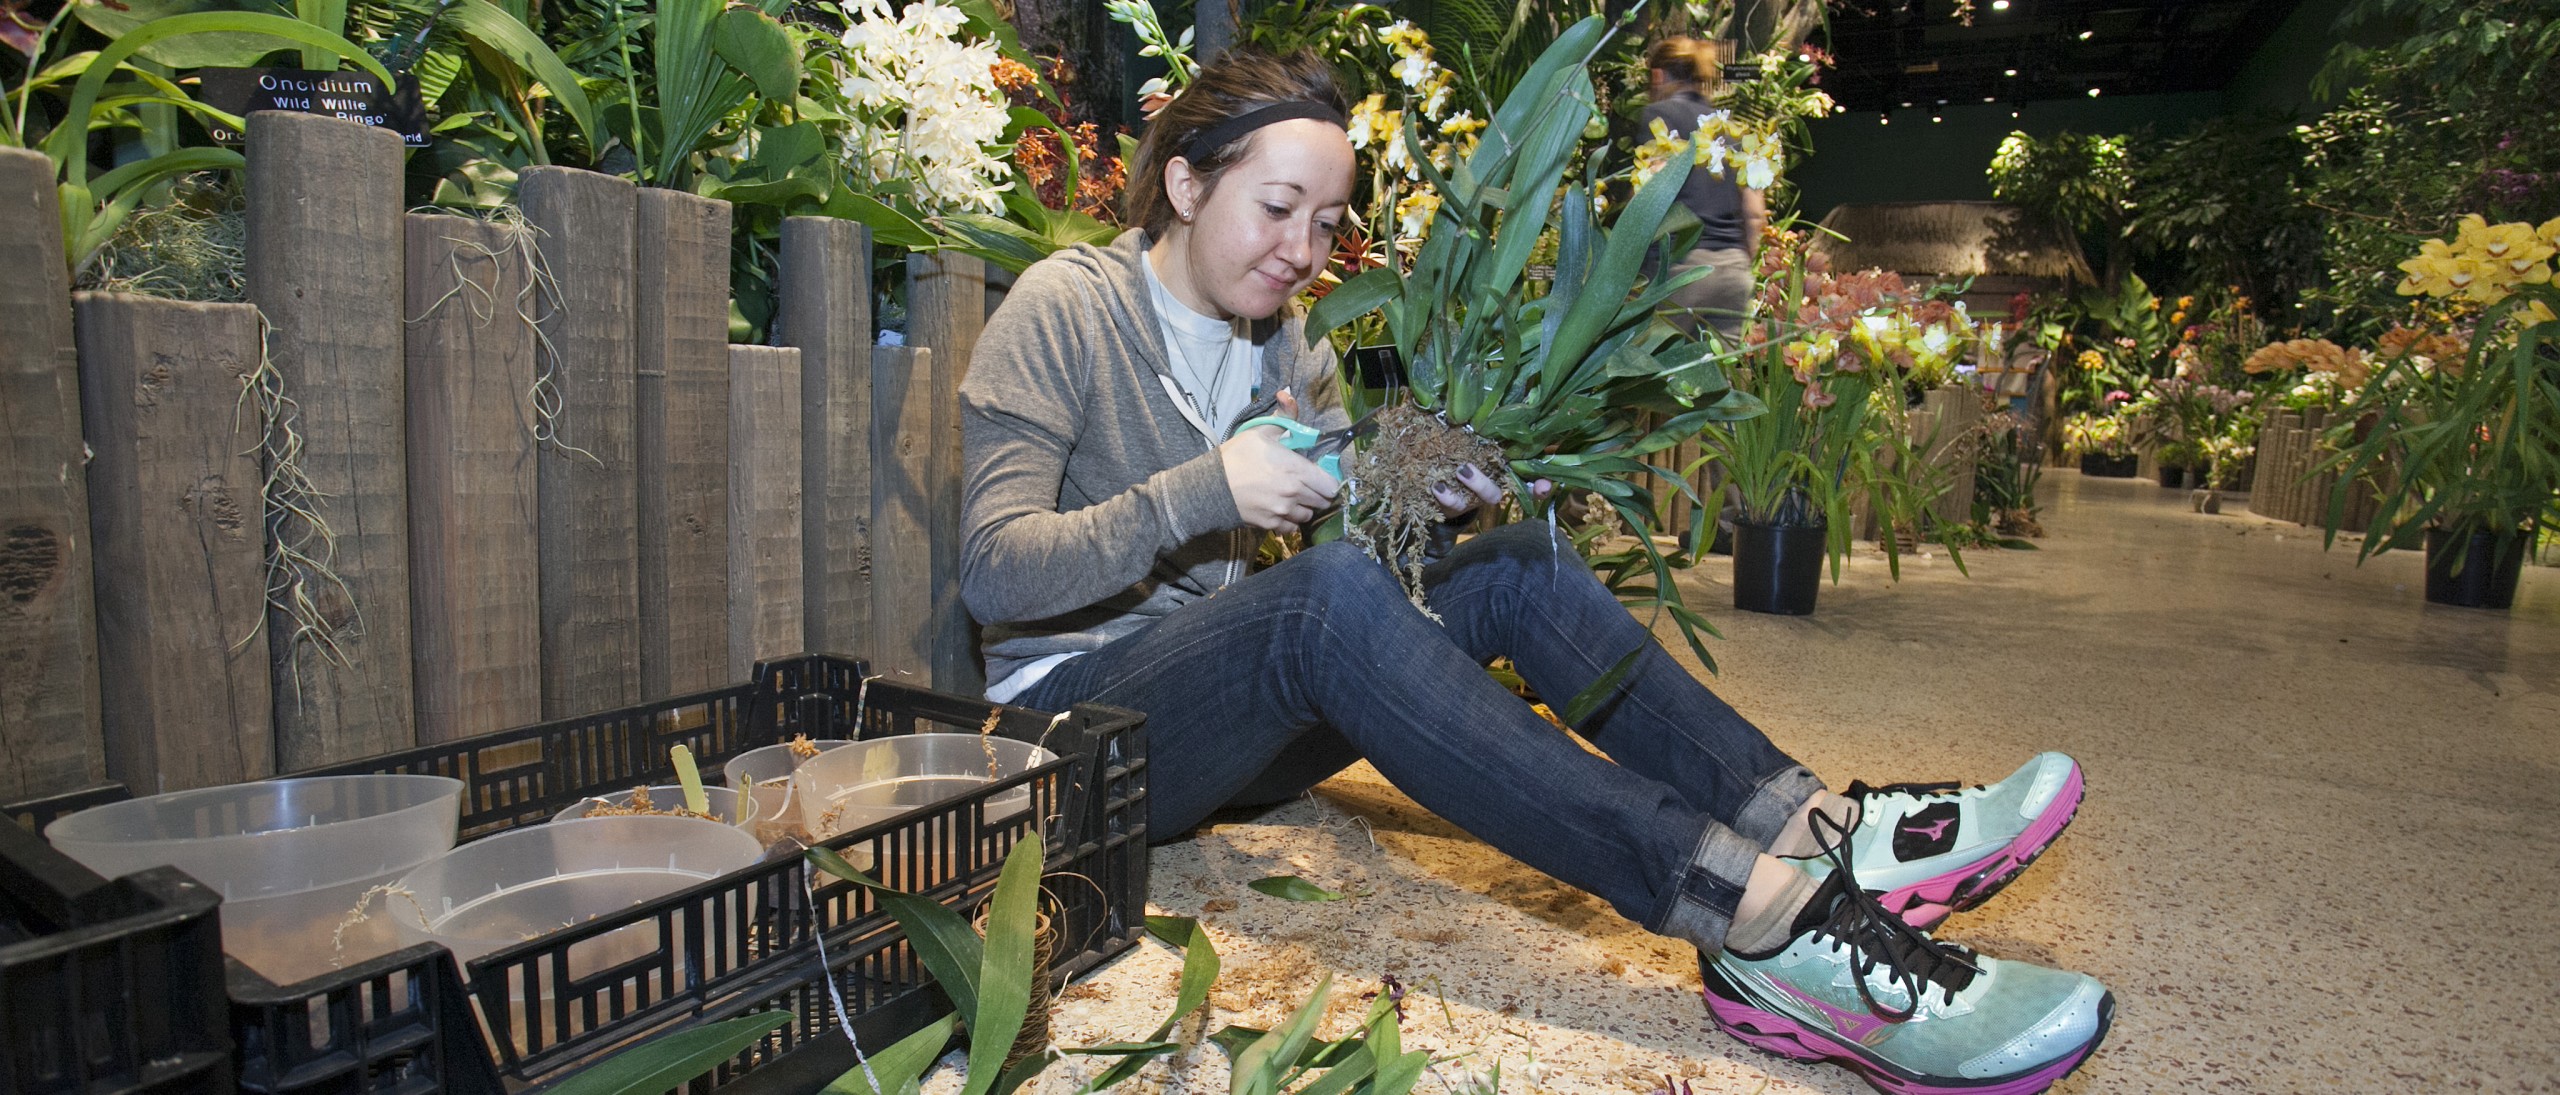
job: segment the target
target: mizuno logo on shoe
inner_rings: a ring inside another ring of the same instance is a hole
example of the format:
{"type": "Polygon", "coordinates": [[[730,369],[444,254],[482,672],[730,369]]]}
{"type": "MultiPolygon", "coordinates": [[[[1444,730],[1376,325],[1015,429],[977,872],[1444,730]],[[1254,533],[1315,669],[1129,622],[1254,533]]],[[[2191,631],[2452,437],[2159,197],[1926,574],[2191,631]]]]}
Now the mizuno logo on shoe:
{"type": "Polygon", "coordinates": [[[1962,819],[1961,806],[1955,801],[1937,801],[1898,820],[1890,844],[1893,859],[1900,863],[1910,863],[1952,851],[1956,842],[1955,829],[1962,819]]]}
{"type": "Polygon", "coordinates": [[[1871,1044],[1868,1040],[1883,1033],[1891,1025],[1884,1019],[1872,1014],[1846,1011],[1809,995],[1782,981],[1770,981],[1775,987],[1816,1010],[1839,1034],[1861,1045],[1871,1044]]]}

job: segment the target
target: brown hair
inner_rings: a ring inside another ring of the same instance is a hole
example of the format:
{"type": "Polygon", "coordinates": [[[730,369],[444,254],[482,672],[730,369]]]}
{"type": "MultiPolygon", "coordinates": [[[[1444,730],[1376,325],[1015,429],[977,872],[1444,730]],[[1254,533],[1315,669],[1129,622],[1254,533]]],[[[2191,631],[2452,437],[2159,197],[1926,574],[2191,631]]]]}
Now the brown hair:
{"type": "MultiPolygon", "coordinates": [[[[1330,67],[1311,50],[1278,56],[1256,48],[1240,47],[1224,51],[1148,123],[1128,179],[1126,221],[1144,227],[1152,237],[1161,237],[1176,216],[1164,184],[1164,167],[1202,132],[1230,119],[1271,104],[1298,101],[1320,103],[1346,116],[1349,107],[1330,67]]],[[[1250,132],[1190,164],[1209,192],[1224,169],[1244,159],[1256,137],[1250,132]]]]}
{"type": "Polygon", "coordinates": [[[1726,43],[1700,40],[1682,36],[1657,40],[1646,50],[1648,68],[1662,71],[1677,82],[1696,86],[1702,94],[1715,88],[1721,81],[1721,66],[1727,55],[1726,43]]]}

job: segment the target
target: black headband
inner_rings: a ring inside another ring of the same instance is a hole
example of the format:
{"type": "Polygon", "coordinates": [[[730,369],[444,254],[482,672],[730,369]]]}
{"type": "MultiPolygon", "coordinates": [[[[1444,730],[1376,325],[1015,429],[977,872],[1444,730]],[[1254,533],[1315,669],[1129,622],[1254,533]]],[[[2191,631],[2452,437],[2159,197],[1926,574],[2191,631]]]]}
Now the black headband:
{"type": "Polygon", "coordinates": [[[1296,119],[1322,120],[1347,129],[1347,120],[1340,111],[1327,104],[1306,100],[1293,100],[1266,105],[1208,127],[1196,133],[1184,146],[1182,156],[1197,167],[1218,150],[1256,130],[1278,122],[1296,119]]]}

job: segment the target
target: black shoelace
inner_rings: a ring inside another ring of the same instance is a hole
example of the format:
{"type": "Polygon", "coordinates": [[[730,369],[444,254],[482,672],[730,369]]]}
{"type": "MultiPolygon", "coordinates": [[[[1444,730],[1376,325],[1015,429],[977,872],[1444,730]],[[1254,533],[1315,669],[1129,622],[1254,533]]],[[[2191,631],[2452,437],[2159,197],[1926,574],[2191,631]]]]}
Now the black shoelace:
{"type": "Polygon", "coordinates": [[[1924,991],[1934,983],[1949,1003],[1980,971],[1963,948],[1936,941],[1884,908],[1876,896],[1857,885],[1848,839],[1849,827],[1817,809],[1807,819],[1821,854],[1833,863],[1840,890],[1817,933],[1838,939],[1848,946],[1852,976],[1860,996],[1873,1014],[1892,1022],[1906,1021],[1918,1013],[1924,991]],[[1891,982],[1901,987],[1909,1003],[1900,1009],[1881,1005],[1868,987],[1868,975],[1880,966],[1887,969],[1891,982]]]}

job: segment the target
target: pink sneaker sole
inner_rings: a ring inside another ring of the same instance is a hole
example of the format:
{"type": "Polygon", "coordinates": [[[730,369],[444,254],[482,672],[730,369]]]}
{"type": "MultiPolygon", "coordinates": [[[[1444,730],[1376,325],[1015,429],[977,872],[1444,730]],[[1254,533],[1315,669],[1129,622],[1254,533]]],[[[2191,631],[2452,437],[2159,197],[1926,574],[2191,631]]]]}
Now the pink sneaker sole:
{"type": "Polygon", "coordinates": [[[1708,993],[1703,995],[1716,1026],[1754,1048],[1800,1061],[1836,1063],[1854,1072],[1872,1087],[1889,1095],[2031,1095],[2044,1091],[2077,1069],[2102,1043],[2112,1022],[2112,994],[2101,999],[2096,1032],[2086,1044],[2067,1056],[2030,1071],[2010,1076],[1973,1080],[1907,1074],[1865,1057],[1835,1036],[1784,1017],[1708,993]]]}

